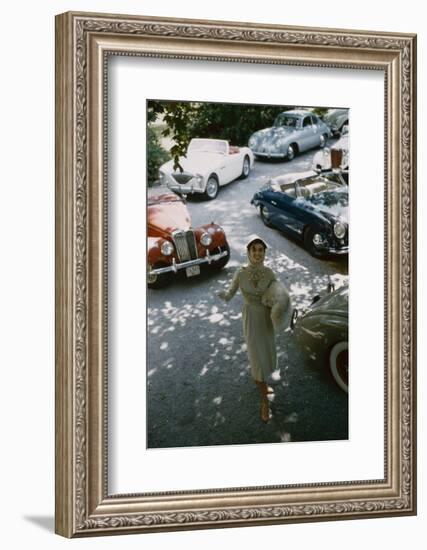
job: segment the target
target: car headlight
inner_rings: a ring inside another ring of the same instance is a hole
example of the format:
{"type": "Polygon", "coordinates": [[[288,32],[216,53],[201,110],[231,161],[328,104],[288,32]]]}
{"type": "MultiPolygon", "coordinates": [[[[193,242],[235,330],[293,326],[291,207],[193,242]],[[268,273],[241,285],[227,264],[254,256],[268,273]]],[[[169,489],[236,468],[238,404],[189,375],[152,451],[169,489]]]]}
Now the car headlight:
{"type": "Polygon", "coordinates": [[[345,235],[346,231],[346,227],[345,224],[339,221],[336,221],[334,225],[334,232],[335,236],[339,239],[342,239],[345,235]]]}
{"type": "Polygon", "coordinates": [[[159,172],[159,178],[160,184],[164,184],[166,180],[166,176],[164,172],[160,171],[159,172]]]}
{"type": "Polygon", "coordinates": [[[202,184],[203,180],[203,176],[199,174],[196,174],[194,178],[195,180],[196,185],[200,186],[202,184]]]}
{"type": "Polygon", "coordinates": [[[208,233],[206,232],[201,235],[200,242],[203,246],[208,247],[212,242],[212,236],[208,233]]]}
{"type": "Polygon", "coordinates": [[[248,146],[251,148],[255,146],[256,142],[256,138],[253,136],[251,136],[248,142],[248,146]]]}
{"type": "Polygon", "coordinates": [[[174,251],[174,246],[168,241],[166,241],[162,243],[161,248],[161,252],[164,256],[168,256],[172,254],[174,251]]]}

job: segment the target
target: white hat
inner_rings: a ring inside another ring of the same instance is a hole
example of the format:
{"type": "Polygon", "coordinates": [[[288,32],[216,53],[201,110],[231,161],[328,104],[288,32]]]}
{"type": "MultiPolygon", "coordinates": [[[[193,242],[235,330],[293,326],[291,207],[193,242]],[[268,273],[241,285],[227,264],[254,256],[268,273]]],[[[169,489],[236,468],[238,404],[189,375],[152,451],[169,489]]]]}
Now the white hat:
{"type": "Polygon", "coordinates": [[[264,244],[265,248],[268,248],[268,246],[264,239],[255,234],[251,234],[248,239],[246,246],[247,250],[251,244],[255,241],[259,241],[264,244]]]}

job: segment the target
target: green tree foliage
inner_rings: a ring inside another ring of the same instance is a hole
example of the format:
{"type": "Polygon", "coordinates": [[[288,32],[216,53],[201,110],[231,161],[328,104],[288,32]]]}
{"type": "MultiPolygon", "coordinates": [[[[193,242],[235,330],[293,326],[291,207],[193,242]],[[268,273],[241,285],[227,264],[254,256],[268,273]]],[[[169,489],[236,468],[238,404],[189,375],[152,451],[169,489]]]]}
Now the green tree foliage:
{"type": "Polygon", "coordinates": [[[248,142],[250,135],[256,131],[273,125],[274,120],[277,115],[284,110],[291,108],[290,106],[237,105],[233,104],[207,103],[201,105],[198,110],[197,116],[193,118],[190,130],[193,136],[202,137],[214,137],[218,139],[227,139],[232,145],[246,146],[248,142]]]}
{"type": "Polygon", "coordinates": [[[148,126],[148,133],[147,156],[147,169],[148,185],[152,185],[158,178],[158,171],[160,166],[171,158],[169,155],[161,145],[156,131],[153,127],[148,126]]]}
{"type": "Polygon", "coordinates": [[[179,157],[184,155],[187,149],[188,144],[192,137],[190,128],[192,119],[196,114],[198,105],[190,102],[170,102],[148,101],[148,114],[147,116],[149,124],[157,120],[158,115],[162,115],[164,123],[168,126],[162,132],[163,137],[171,137],[176,144],[170,149],[170,154],[174,161],[174,170],[182,169],[179,164],[179,157]]]}

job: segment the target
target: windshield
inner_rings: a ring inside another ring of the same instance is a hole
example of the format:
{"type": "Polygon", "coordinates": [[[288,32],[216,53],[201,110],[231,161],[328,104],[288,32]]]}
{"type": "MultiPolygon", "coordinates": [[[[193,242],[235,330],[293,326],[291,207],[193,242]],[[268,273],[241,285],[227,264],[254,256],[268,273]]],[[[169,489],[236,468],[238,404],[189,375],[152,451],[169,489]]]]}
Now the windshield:
{"type": "Polygon", "coordinates": [[[192,139],[188,147],[188,152],[203,152],[218,153],[222,153],[226,154],[227,150],[227,142],[222,140],[197,139],[192,139]]]}
{"type": "Polygon", "coordinates": [[[276,118],[274,124],[275,127],[283,127],[296,128],[297,126],[298,121],[298,117],[292,116],[285,113],[280,113],[276,118]]]}
{"type": "Polygon", "coordinates": [[[322,177],[317,179],[299,183],[299,195],[313,204],[330,206],[338,204],[342,206],[348,206],[348,186],[332,179],[322,177]]]}

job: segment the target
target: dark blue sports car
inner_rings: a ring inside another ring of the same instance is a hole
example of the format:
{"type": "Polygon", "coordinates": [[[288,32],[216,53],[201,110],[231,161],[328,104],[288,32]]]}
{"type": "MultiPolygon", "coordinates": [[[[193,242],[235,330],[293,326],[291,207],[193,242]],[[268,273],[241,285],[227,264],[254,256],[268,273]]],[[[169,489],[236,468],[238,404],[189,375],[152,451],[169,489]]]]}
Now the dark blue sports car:
{"type": "Polygon", "coordinates": [[[276,228],[302,241],[309,252],[316,257],[321,257],[330,254],[348,254],[348,187],[341,175],[332,171],[327,173],[305,172],[289,174],[273,178],[255,194],[251,201],[257,208],[265,225],[276,228]]]}

